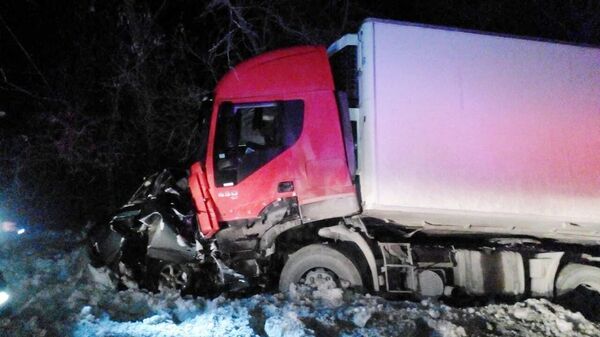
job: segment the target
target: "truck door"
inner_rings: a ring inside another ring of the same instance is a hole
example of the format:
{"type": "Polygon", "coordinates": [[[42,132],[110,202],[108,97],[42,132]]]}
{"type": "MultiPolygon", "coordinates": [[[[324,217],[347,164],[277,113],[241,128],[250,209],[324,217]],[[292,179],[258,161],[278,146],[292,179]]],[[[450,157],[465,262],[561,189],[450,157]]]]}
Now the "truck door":
{"type": "Polygon", "coordinates": [[[262,210],[277,199],[295,196],[294,182],[297,178],[298,170],[296,166],[298,153],[291,148],[299,138],[302,130],[304,110],[304,103],[301,99],[281,100],[265,100],[238,103],[228,101],[220,102],[216,119],[214,142],[209,156],[208,171],[213,173],[214,179],[209,179],[211,194],[217,206],[220,221],[229,221],[256,218],[262,210]]]}

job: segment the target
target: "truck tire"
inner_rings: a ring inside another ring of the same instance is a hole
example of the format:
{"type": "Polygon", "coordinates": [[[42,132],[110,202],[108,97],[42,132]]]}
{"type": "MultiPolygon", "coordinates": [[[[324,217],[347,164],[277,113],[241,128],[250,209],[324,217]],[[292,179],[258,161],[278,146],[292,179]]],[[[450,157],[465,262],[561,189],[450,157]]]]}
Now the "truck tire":
{"type": "Polygon", "coordinates": [[[279,287],[280,291],[284,292],[288,291],[291,284],[300,282],[303,277],[310,271],[315,270],[325,270],[332,273],[337,278],[339,287],[345,285],[359,289],[363,287],[362,279],[359,271],[355,263],[340,251],[326,245],[320,244],[313,244],[302,248],[292,254],[285,264],[281,273],[279,283],[279,287]]]}
{"type": "Polygon", "coordinates": [[[581,264],[569,264],[561,270],[555,284],[556,297],[564,295],[576,289],[577,287],[582,286],[600,293],[600,268],[581,264]]]}

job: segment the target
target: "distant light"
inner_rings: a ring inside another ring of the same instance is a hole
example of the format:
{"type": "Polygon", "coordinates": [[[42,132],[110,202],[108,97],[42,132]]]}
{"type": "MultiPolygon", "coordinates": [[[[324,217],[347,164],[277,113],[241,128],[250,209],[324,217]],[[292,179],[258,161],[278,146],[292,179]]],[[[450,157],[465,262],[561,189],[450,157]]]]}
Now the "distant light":
{"type": "Polygon", "coordinates": [[[22,228],[18,230],[17,233],[19,235],[21,235],[25,233],[25,230],[26,229],[22,228]]]}
{"type": "Polygon", "coordinates": [[[0,224],[0,231],[9,232],[15,232],[16,230],[16,223],[11,221],[1,221],[0,224]]]}
{"type": "Polygon", "coordinates": [[[3,291],[0,291],[0,306],[4,305],[8,300],[10,297],[10,296],[7,292],[3,291]]]}

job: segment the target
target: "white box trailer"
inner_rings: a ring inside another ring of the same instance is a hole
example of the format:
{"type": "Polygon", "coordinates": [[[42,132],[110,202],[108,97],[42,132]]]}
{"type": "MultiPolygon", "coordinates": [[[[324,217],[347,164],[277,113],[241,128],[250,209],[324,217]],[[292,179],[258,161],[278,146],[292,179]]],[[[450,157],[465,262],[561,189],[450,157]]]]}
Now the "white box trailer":
{"type": "Polygon", "coordinates": [[[357,44],[359,96],[358,140],[358,170],[364,214],[392,220],[400,224],[443,231],[450,230],[524,234],[581,241],[600,240],[600,49],[589,47],[397,22],[369,19],[360,27],[357,44]]]}

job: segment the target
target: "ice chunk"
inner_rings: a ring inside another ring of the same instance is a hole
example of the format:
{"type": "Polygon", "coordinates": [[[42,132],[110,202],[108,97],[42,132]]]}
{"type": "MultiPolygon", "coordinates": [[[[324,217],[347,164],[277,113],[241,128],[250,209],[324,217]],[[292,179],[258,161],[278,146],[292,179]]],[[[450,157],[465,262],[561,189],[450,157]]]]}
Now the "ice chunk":
{"type": "Polygon", "coordinates": [[[95,268],[88,264],[88,266],[87,264],[89,274],[92,281],[97,283],[98,285],[113,289],[114,289],[114,285],[111,279],[108,271],[105,267],[99,268],[95,268]]]}
{"type": "Polygon", "coordinates": [[[559,331],[563,333],[569,332],[573,330],[573,323],[572,323],[560,318],[559,317],[556,321],[556,324],[559,331]]]}
{"type": "Polygon", "coordinates": [[[531,308],[527,307],[516,307],[512,313],[515,318],[525,320],[531,320],[533,317],[533,311],[531,308]]]}
{"type": "Polygon", "coordinates": [[[325,306],[333,308],[341,306],[343,303],[343,293],[342,289],[338,288],[331,289],[318,289],[313,292],[313,299],[320,300],[325,306]]]}
{"type": "Polygon", "coordinates": [[[432,328],[437,334],[431,334],[435,336],[446,337],[467,337],[466,331],[465,331],[464,327],[455,324],[449,321],[443,320],[438,320],[428,319],[427,322],[430,328],[432,328]]]}
{"type": "Polygon", "coordinates": [[[265,333],[270,337],[299,337],[308,336],[312,335],[311,331],[306,331],[304,326],[297,316],[294,312],[288,312],[280,316],[273,316],[267,319],[264,326],[265,333]]]}
{"type": "Polygon", "coordinates": [[[368,321],[371,317],[372,314],[371,311],[366,308],[362,307],[364,308],[357,308],[354,313],[352,317],[352,321],[356,326],[361,327],[361,328],[365,326],[368,321]]]}

